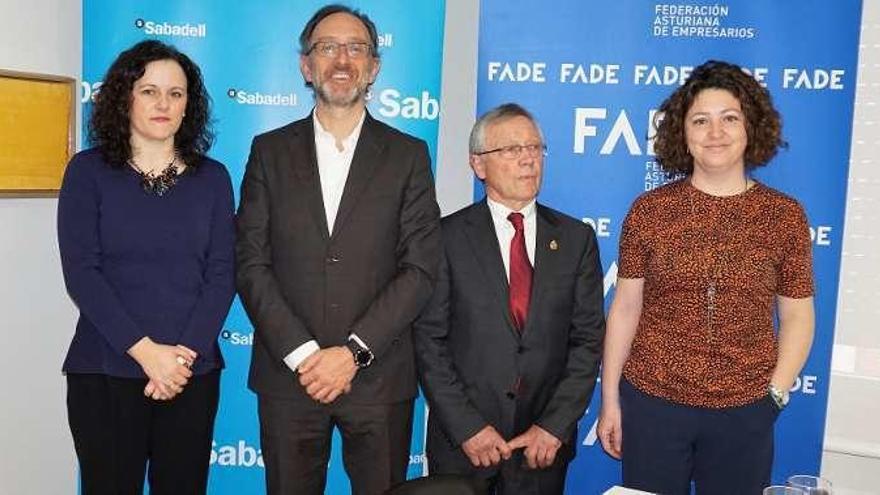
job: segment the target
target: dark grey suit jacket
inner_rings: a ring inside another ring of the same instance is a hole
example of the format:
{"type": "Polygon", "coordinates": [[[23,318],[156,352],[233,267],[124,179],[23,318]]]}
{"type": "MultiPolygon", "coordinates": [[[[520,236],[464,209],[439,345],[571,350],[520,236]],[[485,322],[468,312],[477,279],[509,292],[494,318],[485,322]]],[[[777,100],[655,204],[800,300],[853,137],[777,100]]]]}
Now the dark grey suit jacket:
{"type": "Polygon", "coordinates": [[[425,143],[385,125],[367,114],[360,134],[332,233],[328,231],[317,166],[312,116],[255,137],[243,181],[237,221],[237,288],[256,330],[248,386],[257,393],[282,398],[310,400],[283,358],[302,344],[314,338],[322,348],[346,343],[350,332],[356,333],[376,354],[372,367],[359,371],[345,400],[360,403],[389,403],[412,398],[417,392],[412,342],[411,325],[433,290],[440,251],[439,215],[425,143]]]}
{"type": "Polygon", "coordinates": [[[415,326],[415,341],[420,380],[430,406],[428,433],[428,457],[434,465],[470,466],[459,445],[489,424],[508,440],[537,424],[564,442],[560,457],[569,459],[574,451],[577,421],[582,417],[593,391],[597,376],[604,333],[603,280],[595,235],[590,227],[559,212],[537,204],[535,268],[528,318],[522,334],[515,327],[508,308],[508,283],[488,205],[485,200],[442,219],[443,253],[435,294],[415,326]]]}

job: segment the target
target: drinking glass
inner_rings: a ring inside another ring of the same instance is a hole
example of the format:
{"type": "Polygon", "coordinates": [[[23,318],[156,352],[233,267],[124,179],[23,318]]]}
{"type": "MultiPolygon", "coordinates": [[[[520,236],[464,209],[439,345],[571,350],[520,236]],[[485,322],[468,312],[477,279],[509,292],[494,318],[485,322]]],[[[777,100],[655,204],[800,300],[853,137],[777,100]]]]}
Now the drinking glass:
{"type": "Polygon", "coordinates": [[[821,477],[806,475],[796,475],[788,478],[787,485],[791,487],[795,487],[801,489],[806,495],[833,495],[832,485],[830,481],[821,477]]]}
{"type": "Polygon", "coordinates": [[[792,486],[772,485],[774,486],[769,486],[763,489],[763,495],[803,495],[807,492],[805,492],[799,488],[791,487],[792,486]]]}

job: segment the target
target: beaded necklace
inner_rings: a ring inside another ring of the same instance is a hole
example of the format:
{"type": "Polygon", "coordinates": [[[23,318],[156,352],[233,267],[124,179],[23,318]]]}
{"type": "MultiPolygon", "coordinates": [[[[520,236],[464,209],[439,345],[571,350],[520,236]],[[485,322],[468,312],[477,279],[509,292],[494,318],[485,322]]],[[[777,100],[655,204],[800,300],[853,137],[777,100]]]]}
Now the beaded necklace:
{"type": "Polygon", "coordinates": [[[160,197],[166,193],[177,183],[178,177],[178,171],[175,165],[178,159],[176,152],[172,157],[171,161],[158,173],[143,171],[132,158],[126,162],[140,175],[142,189],[149,194],[154,194],[160,197]]]}

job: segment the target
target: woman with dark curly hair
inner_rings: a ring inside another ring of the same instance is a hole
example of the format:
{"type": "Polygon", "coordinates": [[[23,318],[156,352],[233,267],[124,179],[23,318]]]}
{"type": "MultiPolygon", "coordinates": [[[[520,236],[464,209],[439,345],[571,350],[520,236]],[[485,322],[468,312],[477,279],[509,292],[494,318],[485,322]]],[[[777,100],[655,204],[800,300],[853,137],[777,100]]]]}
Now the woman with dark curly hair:
{"type": "Polygon", "coordinates": [[[640,196],[634,203],[622,227],[616,294],[609,313],[602,374],[602,399],[598,435],[607,453],[623,461],[623,484],[628,487],[664,494],[689,494],[692,480],[698,494],[758,494],[769,483],[773,454],[773,424],[788,401],[788,393],[809,354],[814,327],[811,243],[805,211],[796,201],[748,176],[751,169],[768,164],[782,145],[781,122],[767,91],[736,65],[711,60],[694,69],[688,80],[661,105],[655,147],[658,161],[667,172],[686,177],[640,196]],[[779,320],[778,336],[774,329],[774,312],[779,320]]]}
{"type": "Polygon", "coordinates": [[[63,367],[68,382],[68,416],[80,467],[82,493],[142,493],[146,467],[152,494],[205,494],[213,427],[219,395],[219,375],[223,362],[216,340],[233,297],[234,220],[231,180],[224,166],[205,155],[213,140],[209,127],[209,99],[199,69],[186,55],[157,40],[142,41],[119,55],[110,68],[95,99],[88,129],[94,148],[80,152],[69,162],[59,196],[57,232],[66,287],[81,314],[63,367]]]}

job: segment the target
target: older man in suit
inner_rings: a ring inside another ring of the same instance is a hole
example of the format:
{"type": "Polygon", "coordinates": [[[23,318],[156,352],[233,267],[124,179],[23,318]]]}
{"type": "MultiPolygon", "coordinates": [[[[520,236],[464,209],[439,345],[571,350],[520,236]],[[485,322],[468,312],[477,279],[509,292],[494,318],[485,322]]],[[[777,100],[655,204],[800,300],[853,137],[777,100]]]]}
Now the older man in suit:
{"type": "Polygon", "coordinates": [[[246,169],[238,217],[237,286],[256,331],[248,386],[258,394],[262,450],[269,494],[323,494],[333,427],[340,428],[345,467],[355,494],[378,494],[404,479],[409,457],[413,400],[417,392],[411,325],[433,290],[439,256],[439,216],[425,143],[374,120],[366,110],[365,94],[380,70],[376,28],[366,15],[344,6],[330,5],[317,11],[300,34],[300,69],[317,96],[315,108],[307,118],[255,137],[246,169]]]}
{"type": "Polygon", "coordinates": [[[603,281],[595,235],[590,227],[566,215],[536,203],[546,149],[539,128],[531,114],[516,104],[506,104],[491,110],[476,122],[470,138],[470,165],[485,187],[487,198],[442,220],[443,252],[436,292],[415,326],[415,343],[420,379],[430,406],[427,440],[428,463],[432,473],[466,473],[487,480],[497,494],[558,494],[563,492],[566,469],[576,448],[576,426],[588,403],[596,381],[604,332],[603,281]]]}

